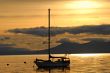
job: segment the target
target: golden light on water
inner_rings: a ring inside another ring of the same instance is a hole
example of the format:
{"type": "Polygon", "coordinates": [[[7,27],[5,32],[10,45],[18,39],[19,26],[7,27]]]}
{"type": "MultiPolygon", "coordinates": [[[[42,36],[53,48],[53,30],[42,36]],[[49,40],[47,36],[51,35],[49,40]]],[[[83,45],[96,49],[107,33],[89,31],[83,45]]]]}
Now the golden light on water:
{"type": "Polygon", "coordinates": [[[97,56],[101,56],[105,54],[71,54],[71,56],[75,56],[84,57],[88,57],[97,56]]]}
{"type": "Polygon", "coordinates": [[[75,1],[67,4],[67,7],[72,8],[78,9],[91,8],[100,8],[101,6],[101,4],[95,1],[86,1],[82,0],[84,1],[75,1]]]}

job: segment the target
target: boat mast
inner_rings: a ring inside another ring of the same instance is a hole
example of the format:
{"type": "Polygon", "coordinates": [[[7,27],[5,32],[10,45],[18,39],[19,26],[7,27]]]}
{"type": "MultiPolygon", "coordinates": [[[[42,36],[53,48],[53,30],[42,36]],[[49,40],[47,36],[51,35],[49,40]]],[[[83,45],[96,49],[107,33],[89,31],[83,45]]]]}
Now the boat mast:
{"type": "Polygon", "coordinates": [[[50,61],[51,54],[50,56],[50,41],[51,40],[50,36],[51,38],[50,27],[51,29],[50,24],[50,9],[48,9],[48,51],[49,57],[48,57],[50,61]]]}

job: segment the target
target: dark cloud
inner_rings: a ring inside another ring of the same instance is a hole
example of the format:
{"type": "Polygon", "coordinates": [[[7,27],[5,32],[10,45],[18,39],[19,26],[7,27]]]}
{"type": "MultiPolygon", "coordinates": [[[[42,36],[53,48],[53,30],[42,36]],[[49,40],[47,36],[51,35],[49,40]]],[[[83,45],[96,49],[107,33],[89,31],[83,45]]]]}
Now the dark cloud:
{"type": "MultiPolygon", "coordinates": [[[[75,27],[52,27],[50,32],[52,36],[59,34],[62,34],[67,32],[71,34],[78,34],[83,33],[96,34],[100,34],[109,35],[110,33],[110,25],[109,24],[107,25],[96,25],[92,26],[91,24],[91,26],[87,26],[75,27]]],[[[38,27],[36,28],[31,28],[27,29],[29,28],[25,29],[18,29],[8,30],[8,32],[18,33],[29,34],[43,36],[47,36],[48,34],[48,28],[44,27],[38,27]]]]}

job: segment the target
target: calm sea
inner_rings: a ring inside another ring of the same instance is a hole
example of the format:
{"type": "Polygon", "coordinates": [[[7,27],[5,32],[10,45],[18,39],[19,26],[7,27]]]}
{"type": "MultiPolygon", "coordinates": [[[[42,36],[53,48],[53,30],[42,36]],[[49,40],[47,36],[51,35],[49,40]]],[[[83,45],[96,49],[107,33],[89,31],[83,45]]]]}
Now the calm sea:
{"type": "Polygon", "coordinates": [[[47,56],[45,55],[14,55],[4,56],[0,56],[0,73],[110,73],[110,54],[72,54],[70,55],[69,56],[71,60],[70,67],[71,68],[62,69],[64,68],[59,68],[47,70],[43,69],[37,69],[37,67],[33,62],[36,58],[47,59],[47,56]],[[25,62],[27,63],[24,63],[25,62]]]}

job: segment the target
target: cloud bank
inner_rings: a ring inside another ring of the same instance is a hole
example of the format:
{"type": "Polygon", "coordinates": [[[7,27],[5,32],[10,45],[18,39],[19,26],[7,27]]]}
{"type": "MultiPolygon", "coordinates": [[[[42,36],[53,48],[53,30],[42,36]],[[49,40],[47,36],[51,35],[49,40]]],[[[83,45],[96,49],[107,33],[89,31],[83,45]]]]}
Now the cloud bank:
{"type": "MultiPolygon", "coordinates": [[[[87,26],[73,27],[51,27],[51,31],[50,32],[52,36],[59,35],[57,34],[62,34],[67,32],[71,34],[78,34],[83,33],[94,34],[98,34],[109,35],[110,33],[110,24],[105,24],[107,25],[96,25],[92,26],[91,24],[91,26],[87,26]]],[[[35,27],[37,28],[32,28],[18,29],[8,30],[8,32],[18,33],[29,34],[41,36],[47,36],[48,34],[48,28],[44,27],[35,27]]]]}

